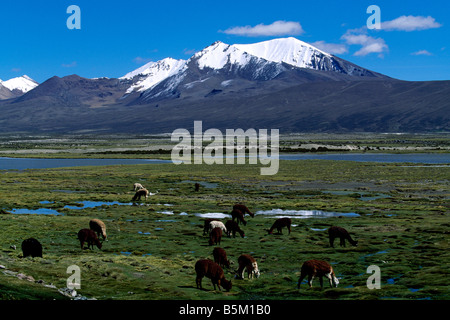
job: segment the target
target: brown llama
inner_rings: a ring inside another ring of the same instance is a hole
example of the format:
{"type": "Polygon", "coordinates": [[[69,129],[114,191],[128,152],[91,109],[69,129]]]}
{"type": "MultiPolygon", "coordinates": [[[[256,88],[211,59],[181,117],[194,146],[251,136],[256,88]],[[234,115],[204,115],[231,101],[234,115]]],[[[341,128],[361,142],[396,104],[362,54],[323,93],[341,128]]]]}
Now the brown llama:
{"type": "Polygon", "coordinates": [[[244,278],[244,269],[245,271],[246,269],[248,278],[252,278],[254,277],[258,278],[260,276],[260,272],[256,261],[251,255],[247,254],[242,254],[238,259],[239,267],[237,271],[238,276],[242,279],[244,278]]]}
{"type": "Polygon", "coordinates": [[[311,289],[312,285],[312,282],[315,277],[319,277],[321,288],[323,288],[323,275],[329,280],[330,287],[337,287],[339,282],[335,275],[334,270],[328,262],[320,260],[313,260],[315,259],[304,262],[301,268],[301,273],[298,282],[298,289],[300,289],[300,285],[304,278],[308,275],[308,284],[311,289]]]}
{"type": "Polygon", "coordinates": [[[244,218],[244,213],[238,209],[233,209],[231,213],[232,219],[233,222],[236,218],[238,224],[241,223],[245,226],[247,223],[244,218]]]}
{"type": "Polygon", "coordinates": [[[209,244],[210,245],[220,244],[222,236],[222,229],[219,227],[214,227],[216,228],[212,229],[210,233],[209,244]]]}
{"type": "Polygon", "coordinates": [[[230,291],[232,287],[231,281],[226,280],[224,274],[223,270],[218,264],[211,260],[207,259],[202,259],[197,261],[195,265],[196,277],[196,285],[198,289],[202,289],[202,281],[203,277],[210,278],[215,291],[216,289],[216,283],[220,291],[222,286],[226,291],[230,291]]]}
{"type": "Polygon", "coordinates": [[[136,191],[135,195],[133,196],[132,201],[140,201],[142,196],[145,196],[145,200],[149,199],[148,198],[149,192],[147,189],[143,188],[136,191]]]}
{"type": "Polygon", "coordinates": [[[249,210],[247,206],[240,204],[235,204],[233,207],[233,209],[240,210],[245,216],[245,213],[248,213],[252,218],[254,217],[254,213],[253,213],[249,210]]]}
{"type": "Polygon", "coordinates": [[[84,249],[84,243],[87,242],[88,246],[88,250],[89,248],[93,249],[94,248],[94,244],[100,249],[102,248],[102,244],[99,240],[96,234],[93,230],[89,229],[81,229],[78,233],[78,238],[80,242],[81,248],[82,249],[84,249]]]}
{"type": "Polygon", "coordinates": [[[214,248],[212,253],[214,258],[214,262],[215,262],[221,266],[222,268],[225,267],[229,268],[230,267],[230,263],[227,257],[226,251],[223,248],[217,247],[215,248],[214,248]]]}
{"type": "Polygon", "coordinates": [[[334,242],[335,238],[339,238],[340,240],[340,245],[341,247],[345,247],[345,240],[348,240],[353,246],[357,246],[357,241],[353,240],[347,230],[341,227],[335,226],[333,226],[328,229],[329,238],[329,242],[331,247],[334,247],[334,242]]]}
{"type": "Polygon", "coordinates": [[[289,235],[291,231],[291,224],[292,222],[290,218],[285,217],[283,218],[277,219],[273,224],[271,228],[268,231],[269,234],[273,234],[272,233],[275,228],[279,232],[277,233],[282,234],[282,228],[287,227],[289,235]]]}
{"type": "Polygon", "coordinates": [[[243,239],[245,237],[245,233],[244,232],[239,226],[237,222],[230,220],[228,220],[225,224],[227,231],[226,233],[228,237],[231,237],[231,233],[235,239],[236,233],[237,231],[243,239]]]}

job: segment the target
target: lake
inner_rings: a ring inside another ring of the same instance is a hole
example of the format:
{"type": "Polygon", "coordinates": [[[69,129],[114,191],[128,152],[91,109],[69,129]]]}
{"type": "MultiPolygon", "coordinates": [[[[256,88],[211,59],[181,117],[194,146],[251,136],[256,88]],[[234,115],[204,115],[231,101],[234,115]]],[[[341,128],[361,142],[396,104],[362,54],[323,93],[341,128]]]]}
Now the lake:
{"type": "Polygon", "coordinates": [[[20,158],[0,157],[0,170],[14,170],[37,169],[68,167],[91,166],[116,165],[129,165],[138,164],[161,163],[170,163],[172,160],[146,159],[88,159],[84,158],[78,159],[55,159],[33,158],[20,158]]]}
{"type": "MultiPolygon", "coordinates": [[[[298,153],[294,154],[281,154],[279,157],[280,160],[338,160],[366,162],[403,163],[428,164],[450,164],[450,153],[421,153],[399,154],[377,153],[332,153],[326,154],[298,153]]],[[[88,159],[84,158],[78,159],[55,159],[33,158],[20,158],[0,157],[0,170],[14,170],[37,169],[68,167],[91,166],[116,165],[150,164],[153,163],[171,163],[171,160],[148,159],[88,159]]]]}

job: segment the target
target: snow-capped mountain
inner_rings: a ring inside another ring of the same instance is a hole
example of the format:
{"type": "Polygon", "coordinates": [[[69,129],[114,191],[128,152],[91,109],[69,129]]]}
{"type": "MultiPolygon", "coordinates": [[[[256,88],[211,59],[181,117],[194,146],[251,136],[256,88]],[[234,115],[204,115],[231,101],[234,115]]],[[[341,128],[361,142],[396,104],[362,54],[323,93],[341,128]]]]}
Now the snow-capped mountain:
{"type": "Polygon", "coordinates": [[[10,79],[10,80],[5,81],[1,81],[1,85],[2,85],[12,91],[16,90],[22,93],[25,93],[33,89],[39,85],[40,84],[26,75],[23,75],[23,76],[10,79]]]}
{"type": "Polygon", "coordinates": [[[215,85],[216,81],[225,82],[228,86],[235,80],[260,81],[272,80],[286,73],[290,73],[289,82],[296,84],[316,80],[334,80],[341,76],[353,78],[358,78],[363,76],[367,78],[377,78],[382,76],[327,53],[315,47],[297,39],[291,37],[266,41],[253,44],[237,44],[231,45],[218,41],[196,53],[189,60],[177,60],[168,58],[155,62],[151,62],[127,74],[119,79],[129,81],[130,85],[126,92],[127,96],[133,92],[141,94],[140,99],[147,101],[156,98],[180,97],[183,91],[197,87],[201,83],[204,88],[215,85]],[[313,73],[319,70],[323,73],[313,73]]]}
{"type": "Polygon", "coordinates": [[[197,96],[230,92],[241,92],[255,86],[257,80],[259,90],[264,91],[267,86],[280,89],[296,84],[318,81],[368,79],[385,78],[384,76],[363,68],[325,52],[297,39],[291,37],[271,40],[252,44],[237,44],[231,45],[218,41],[196,53],[187,60],[177,60],[168,58],[155,62],[151,62],[127,74],[119,79],[130,83],[124,97],[134,94],[139,95],[137,103],[143,103],[156,99],[187,97],[197,96]],[[273,81],[269,86],[268,80],[282,79],[284,81],[273,81]]]}

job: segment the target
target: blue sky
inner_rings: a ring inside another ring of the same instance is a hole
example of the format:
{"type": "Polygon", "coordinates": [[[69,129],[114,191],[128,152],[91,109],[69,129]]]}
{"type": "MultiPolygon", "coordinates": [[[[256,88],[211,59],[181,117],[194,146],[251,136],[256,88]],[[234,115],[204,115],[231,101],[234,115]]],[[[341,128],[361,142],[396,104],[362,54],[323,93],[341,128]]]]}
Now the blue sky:
{"type": "Polygon", "coordinates": [[[230,44],[239,43],[253,43],[275,38],[292,36],[315,45],[340,57],[366,68],[403,80],[450,80],[450,2],[429,0],[392,1],[378,0],[305,1],[301,0],[215,1],[157,1],[129,0],[125,1],[85,0],[70,0],[22,1],[2,0],[0,14],[1,45],[0,56],[0,79],[5,80],[26,74],[40,83],[55,75],[62,77],[73,73],[88,78],[101,77],[119,77],[150,61],[155,61],[168,57],[187,60],[195,51],[200,50],[217,40],[230,44]],[[369,5],[378,5],[381,13],[381,29],[375,30],[366,28],[367,20],[372,15],[366,12],[369,5]],[[72,15],[66,12],[69,5],[77,5],[81,10],[81,29],[68,29],[66,21],[72,15]]]}

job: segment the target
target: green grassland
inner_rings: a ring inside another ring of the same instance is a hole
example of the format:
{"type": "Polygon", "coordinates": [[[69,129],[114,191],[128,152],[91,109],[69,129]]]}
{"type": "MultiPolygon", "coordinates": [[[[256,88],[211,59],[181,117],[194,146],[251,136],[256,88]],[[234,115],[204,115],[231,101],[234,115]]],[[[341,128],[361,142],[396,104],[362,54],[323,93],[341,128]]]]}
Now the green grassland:
{"type": "Polygon", "coordinates": [[[420,166],[397,164],[312,160],[308,161],[281,161],[278,175],[260,176],[260,165],[187,165],[161,164],[67,168],[0,172],[0,210],[0,266],[0,299],[66,299],[56,288],[65,288],[68,275],[65,270],[74,264],[81,268],[81,288],[76,292],[90,299],[107,300],[239,299],[243,300],[348,299],[450,299],[449,217],[450,167],[420,166]],[[203,290],[196,289],[194,264],[198,259],[211,258],[214,246],[208,246],[208,237],[203,235],[203,219],[194,214],[212,212],[230,213],[234,203],[244,203],[253,211],[274,209],[311,210],[359,213],[357,217],[293,219],[292,233],[267,235],[275,217],[266,215],[246,216],[245,238],[223,238],[220,244],[227,252],[231,265],[224,275],[234,283],[230,292],[214,291],[209,279],[203,278],[203,290]],[[340,281],[338,288],[329,288],[327,283],[322,291],[316,279],[311,290],[305,282],[298,291],[297,284],[302,263],[310,259],[322,259],[331,263],[340,281]],[[101,250],[81,250],[77,237],[78,230],[88,227],[91,218],[98,218],[106,222],[108,237],[101,250]],[[79,201],[117,201],[129,204],[134,193],[131,186],[138,181],[156,194],[134,205],[115,205],[84,209],[62,209],[67,205],[78,205],[79,201]],[[256,258],[261,272],[259,279],[234,279],[238,256],[248,252],[256,258]],[[333,225],[345,227],[359,243],[357,247],[329,246],[326,229],[333,225]],[[43,244],[43,258],[23,258],[20,245],[29,236],[37,239],[43,244]],[[378,265],[381,271],[381,289],[367,289],[368,265],[378,265]],[[16,208],[46,208],[58,210],[61,215],[25,214],[7,213],[16,208]],[[198,192],[194,192],[194,182],[207,183],[198,192]],[[17,278],[18,274],[32,276],[34,281],[17,278]],[[372,200],[365,200],[362,196],[375,196],[372,200]],[[170,210],[173,214],[161,213],[170,210]]]}

